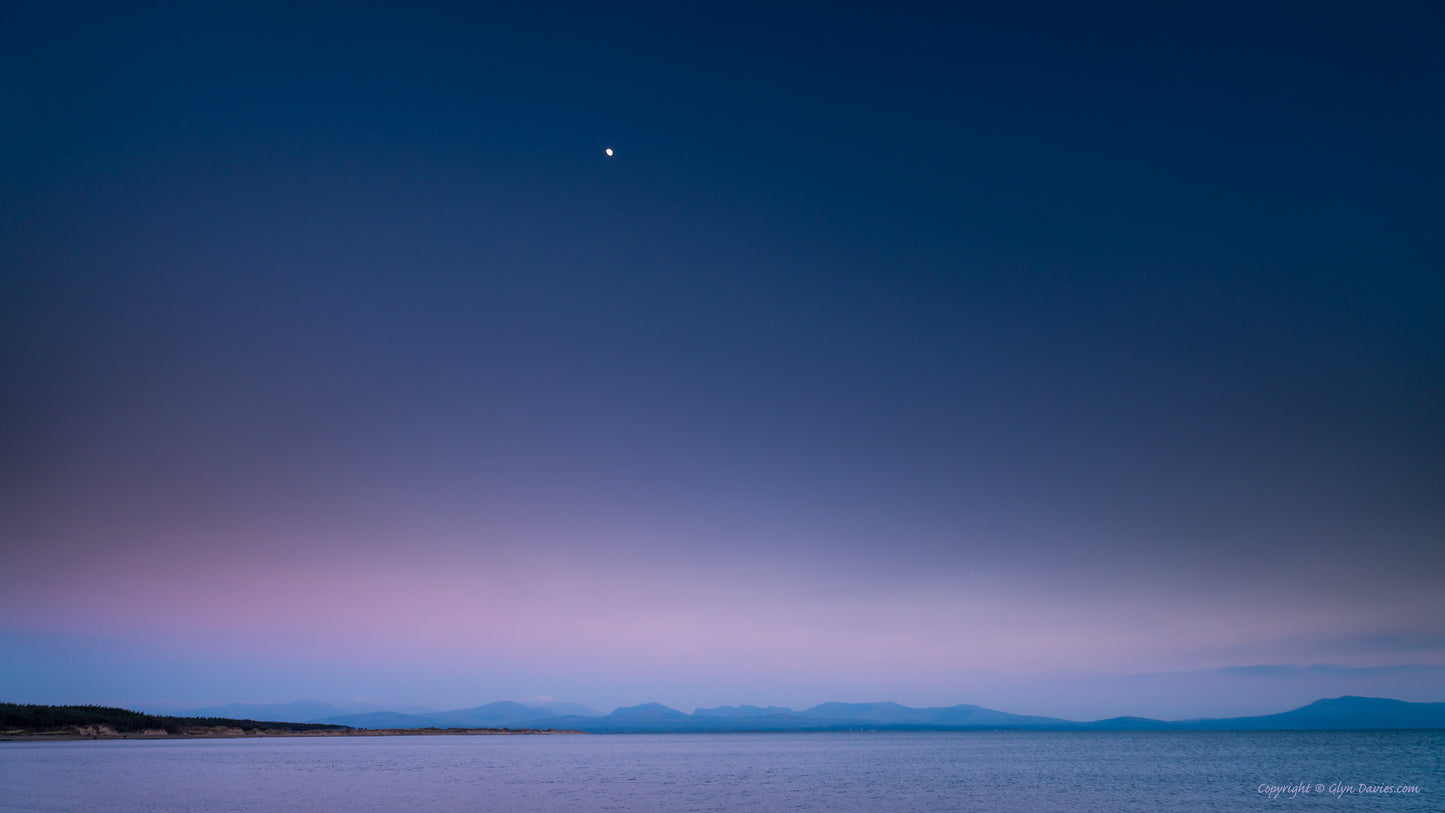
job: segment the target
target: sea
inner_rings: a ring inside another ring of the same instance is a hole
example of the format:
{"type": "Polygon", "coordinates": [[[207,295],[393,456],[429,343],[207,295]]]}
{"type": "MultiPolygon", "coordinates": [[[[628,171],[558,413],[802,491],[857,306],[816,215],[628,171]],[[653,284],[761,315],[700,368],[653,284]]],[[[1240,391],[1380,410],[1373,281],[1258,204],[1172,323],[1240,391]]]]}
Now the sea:
{"type": "Polygon", "coordinates": [[[1277,732],[998,732],[875,732],[728,734],[434,736],[0,742],[0,811],[727,811],[1216,811],[1445,811],[1445,731],[1277,732]]]}

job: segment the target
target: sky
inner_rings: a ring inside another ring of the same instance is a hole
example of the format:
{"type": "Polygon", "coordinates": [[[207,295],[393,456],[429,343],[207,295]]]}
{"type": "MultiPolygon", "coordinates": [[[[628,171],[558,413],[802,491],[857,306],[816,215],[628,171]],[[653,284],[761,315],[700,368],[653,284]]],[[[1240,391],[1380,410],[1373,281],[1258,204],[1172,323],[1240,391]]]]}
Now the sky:
{"type": "Polygon", "coordinates": [[[678,707],[892,700],[916,706],[964,704],[1083,719],[1130,713],[1171,718],[1274,712],[1340,693],[1445,702],[1445,119],[1445,15],[1434,3],[934,4],[722,4],[144,3],[125,9],[20,1],[0,14],[0,696],[1,700],[171,708],[302,699],[444,709],[547,696],[604,709],[654,700],[678,707]]]}

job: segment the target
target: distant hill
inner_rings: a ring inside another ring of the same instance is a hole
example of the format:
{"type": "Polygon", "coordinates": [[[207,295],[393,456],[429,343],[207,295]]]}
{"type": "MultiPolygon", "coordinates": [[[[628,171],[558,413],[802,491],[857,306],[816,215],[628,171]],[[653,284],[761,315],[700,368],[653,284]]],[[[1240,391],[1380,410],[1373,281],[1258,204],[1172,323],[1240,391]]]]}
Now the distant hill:
{"type": "Polygon", "coordinates": [[[1136,717],[1122,717],[1086,722],[1013,714],[971,705],[918,709],[891,702],[867,703],[826,703],[801,711],[778,707],[745,706],[698,709],[691,715],[655,703],[619,709],[604,717],[561,716],[529,722],[534,727],[575,729],[595,733],[755,731],[759,732],[877,730],[1040,730],[1073,731],[1412,729],[1445,728],[1445,703],[1414,703],[1384,699],[1346,697],[1320,701],[1282,714],[1238,718],[1168,721],[1136,717]]]}
{"type": "Polygon", "coordinates": [[[555,718],[544,723],[549,727],[560,727],[561,720],[573,721],[612,733],[651,732],[684,732],[711,729],[698,727],[700,722],[693,716],[657,703],[647,703],[635,706],[618,708],[602,718],[585,718],[567,717],[555,718]]]}
{"type": "Polygon", "coordinates": [[[1067,730],[1124,731],[1178,730],[1186,724],[1169,722],[1147,718],[1125,716],[1096,721],[1071,724],[1067,730]]]}
{"type": "Polygon", "coordinates": [[[623,707],[615,710],[604,719],[612,720],[667,720],[688,718],[690,715],[658,703],[647,703],[630,707],[623,707]]]}
{"type": "Polygon", "coordinates": [[[868,730],[931,730],[993,728],[1066,728],[1077,724],[1058,719],[1017,715],[966,705],[941,708],[915,709],[891,702],[877,703],[825,703],[801,712],[782,707],[741,706],[698,709],[692,715],[654,703],[618,709],[600,719],[563,716],[532,722],[534,726],[576,729],[595,733],[686,732],[731,732],[735,731],[786,732],[868,730]]]}
{"type": "Polygon", "coordinates": [[[430,714],[435,710],[404,706],[383,707],[375,704],[353,703],[340,706],[314,700],[297,700],[287,703],[265,704],[236,703],[172,712],[173,716],[200,717],[218,717],[305,722],[324,722],[329,718],[376,713],[384,713],[409,715],[430,714]]]}
{"type": "Polygon", "coordinates": [[[947,707],[917,709],[890,702],[878,703],[824,703],[804,711],[802,715],[813,719],[835,721],[852,725],[864,722],[891,726],[1008,727],[1028,727],[1065,725],[1069,722],[1061,719],[1011,714],[971,705],[959,705],[947,707]]]}
{"type": "MultiPolygon", "coordinates": [[[[511,701],[500,701],[472,708],[423,714],[403,714],[392,712],[376,712],[340,715],[324,718],[321,722],[371,729],[447,727],[472,728],[536,728],[538,722],[563,717],[555,710],[547,707],[526,705],[511,701]]],[[[591,716],[567,715],[567,719],[592,719],[591,716]]],[[[564,709],[574,704],[563,704],[564,709]]]]}
{"type": "MultiPolygon", "coordinates": [[[[325,726],[365,729],[482,728],[579,730],[594,733],[756,732],[978,730],[1133,731],[1397,729],[1445,729],[1445,703],[1416,703],[1380,698],[1344,697],[1322,700],[1279,714],[1246,717],[1168,721],[1136,717],[1121,717],[1084,722],[1009,713],[967,704],[932,708],[912,708],[893,702],[859,703],[828,702],[801,711],[775,706],[729,706],[697,709],[692,715],[654,702],[619,708],[608,714],[559,714],[556,709],[578,708],[565,703],[550,707],[503,701],[466,709],[422,714],[381,711],[337,715],[316,721],[325,726]]],[[[251,728],[308,727],[299,723],[255,722],[260,713],[239,719],[227,717],[170,718],[97,707],[22,707],[6,703],[8,709],[58,709],[83,709],[82,716],[112,713],[134,717],[115,717],[132,730],[166,728],[165,720],[220,721],[208,724],[251,728]]],[[[307,702],[274,707],[302,711],[326,705],[307,702]]],[[[231,705],[216,710],[259,710],[273,708],[231,705]]],[[[50,722],[65,726],[62,712],[45,712],[57,716],[50,722]]]]}
{"type": "Polygon", "coordinates": [[[1300,708],[1274,715],[1192,721],[1170,724],[1177,727],[1224,730],[1330,730],[1353,729],[1445,729],[1445,703],[1414,703],[1390,699],[1345,696],[1339,698],[1319,700],[1300,708]]]}

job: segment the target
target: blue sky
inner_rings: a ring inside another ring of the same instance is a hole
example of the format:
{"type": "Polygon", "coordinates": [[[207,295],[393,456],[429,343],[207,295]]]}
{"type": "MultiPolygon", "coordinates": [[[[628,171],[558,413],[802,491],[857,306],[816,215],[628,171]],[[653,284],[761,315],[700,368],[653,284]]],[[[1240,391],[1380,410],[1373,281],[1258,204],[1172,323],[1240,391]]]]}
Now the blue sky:
{"type": "Polygon", "coordinates": [[[892,699],[921,706],[971,702],[1036,713],[1228,714],[1349,691],[1430,701],[1445,654],[1442,572],[1445,382],[1440,13],[1426,4],[956,7],[723,6],[698,8],[563,4],[533,11],[438,4],[147,6],[125,11],[17,3],[0,17],[1,100],[18,124],[0,133],[0,554],[11,577],[0,601],[0,633],[17,642],[0,675],[26,701],[173,703],[349,698],[452,707],[543,694],[604,706],[655,699],[678,706],[892,699]],[[1266,682],[1228,670],[1285,666],[1266,682]]]}

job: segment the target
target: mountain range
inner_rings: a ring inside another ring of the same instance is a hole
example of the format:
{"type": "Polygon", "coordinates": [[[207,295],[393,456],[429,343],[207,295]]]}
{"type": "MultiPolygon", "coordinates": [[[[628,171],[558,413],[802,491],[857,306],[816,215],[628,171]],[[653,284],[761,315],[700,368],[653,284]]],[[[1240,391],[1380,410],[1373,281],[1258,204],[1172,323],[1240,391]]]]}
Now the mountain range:
{"type": "Polygon", "coordinates": [[[800,711],[774,706],[727,706],[697,709],[690,714],[655,703],[619,708],[605,715],[572,703],[529,704],[503,701],[455,711],[418,713],[380,710],[339,713],[337,707],[309,701],[267,706],[236,704],[194,710],[188,714],[199,716],[238,716],[250,719],[329,724],[369,729],[394,728],[539,728],[572,729],[595,733],[777,732],[872,730],[1042,730],[1077,731],[1140,730],[1321,730],[1344,729],[1445,729],[1445,703],[1415,703],[1389,699],[1348,696],[1321,700],[1287,712],[1259,716],[1168,721],[1137,717],[1121,717],[1085,722],[1015,714],[969,705],[917,709],[891,702],[863,703],[828,702],[800,711]]]}

